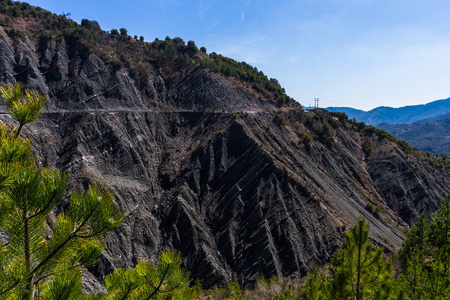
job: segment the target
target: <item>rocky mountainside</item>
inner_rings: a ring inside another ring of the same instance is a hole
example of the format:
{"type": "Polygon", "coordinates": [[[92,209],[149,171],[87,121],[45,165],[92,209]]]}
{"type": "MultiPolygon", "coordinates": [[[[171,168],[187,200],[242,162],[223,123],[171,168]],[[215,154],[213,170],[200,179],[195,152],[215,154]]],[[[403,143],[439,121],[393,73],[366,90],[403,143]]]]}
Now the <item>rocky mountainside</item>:
{"type": "MultiPolygon", "coordinates": [[[[97,266],[91,270],[86,279],[91,287],[99,287],[103,276],[117,267],[131,266],[144,259],[155,260],[161,250],[169,247],[181,250],[185,267],[207,287],[236,277],[245,284],[252,282],[258,275],[299,276],[306,274],[311,264],[327,262],[342,240],[344,232],[361,214],[368,220],[374,242],[392,250],[400,246],[409,226],[416,222],[421,213],[430,214],[438,208],[441,200],[450,190],[449,166],[440,158],[428,157],[382,132],[350,120],[343,115],[322,110],[306,111],[282,93],[274,80],[264,81],[254,72],[242,73],[249,65],[237,65],[216,54],[208,55],[177,40],[141,44],[133,39],[89,30],[69,22],[62,16],[50,15],[37,10],[44,20],[30,17],[33,7],[20,7],[18,16],[12,17],[0,7],[4,21],[0,31],[0,71],[2,83],[19,80],[28,88],[38,88],[49,94],[47,113],[23,133],[34,141],[36,155],[43,166],[53,165],[71,173],[71,186],[82,188],[92,181],[104,183],[117,192],[116,202],[129,214],[124,224],[108,238],[107,249],[97,266]],[[72,28],[63,34],[52,32],[55,23],[72,28]],[[91,40],[86,32],[98,34],[101,38],[91,40]],[[168,53],[168,46],[179,52],[168,53]]],[[[8,114],[0,114],[0,122],[6,124],[13,122],[8,114]]]]}
{"type": "Polygon", "coordinates": [[[435,119],[446,114],[450,113],[450,98],[448,99],[438,100],[422,105],[414,105],[397,108],[387,107],[378,107],[369,111],[364,111],[347,107],[328,107],[327,110],[334,112],[345,112],[350,118],[354,118],[359,121],[372,125],[378,125],[382,123],[397,124],[410,124],[424,120],[433,118],[435,119]]]}

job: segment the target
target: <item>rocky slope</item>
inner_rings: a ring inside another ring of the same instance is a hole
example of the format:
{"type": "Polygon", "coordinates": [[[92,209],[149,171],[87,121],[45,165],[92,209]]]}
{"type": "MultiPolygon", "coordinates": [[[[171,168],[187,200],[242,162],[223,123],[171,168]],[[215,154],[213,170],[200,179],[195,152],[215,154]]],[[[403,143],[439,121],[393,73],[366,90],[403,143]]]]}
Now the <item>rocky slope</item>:
{"type": "MultiPolygon", "coordinates": [[[[74,39],[29,33],[26,24],[20,26],[21,36],[11,35],[11,28],[3,26],[0,30],[0,71],[2,83],[21,80],[27,88],[38,88],[50,94],[47,111],[40,120],[23,133],[34,141],[36,156],[43,165],[52,165],[71,172],[71,186],[81,188],[93,181],[104,183],[116,191],[118,204],[128,213],[127,221],[107,240],[107,249],[97,267],[90,270],[89,280],[91,285],[116,267],[132,266],[142,259],[155,260],[162,248],[170,247],[182,251],[185,266],[207,287],[230,280],[235,274],[243,283],[251,283],[259,274],[285,276],[306,274],[312,262],[326,263],[342,241],[344,232],[361,215],[367,218],[374,241],[392,250],[400,246],[409,225],[416,221],[420,213],[430,214],[437,209],[443,196],[450,191],[450,175],[447,169],[434,167],[403,151],[389,140],[364,130],[358,124],[321,110],[306,111],[291,102],[280,107],[248,84],[201,67],[194,61],[181,60],[177,57],[157,56],[142,63],[146,76],[137,76],[135,67],[126,61],[119,67],[100,58],[95,51],[74,39]],[[363,151],[363,143],[371,143],[373,152],[363,151]],[[381,206],[381,212],[376,215],[371,207],[381,206]]],[[[12,124],[8,114],[1,114],[0,123],[12,124]]]]}

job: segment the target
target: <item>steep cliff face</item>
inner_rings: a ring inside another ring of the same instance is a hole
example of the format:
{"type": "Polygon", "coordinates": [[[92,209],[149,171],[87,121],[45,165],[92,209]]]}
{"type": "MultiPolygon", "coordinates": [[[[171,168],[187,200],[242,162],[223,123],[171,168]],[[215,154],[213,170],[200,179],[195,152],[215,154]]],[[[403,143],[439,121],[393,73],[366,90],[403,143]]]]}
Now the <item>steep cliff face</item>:
{"type": "Polygon", "coordinates": [[[212,72],[206,72],[197,65],[177,58],[169,58],[162,63],[156,62],[141,62],[140,68],[144,68],[146,81],[139,81],[136,69],[124,67],[118,70],[89,52],[88,48],[73,41],[44,36],[38,39],[22,38],[25,40],[11,39],[0,26],[0,54],[2,58],[1,67],[4,81],[13,79],[22,82],[28,87],[37,88],[51,95],[47,110],[54,112],[101,110],[122,110],[145,111],[153,109],[160,110],[198,110],[202,111],[221,110],[259,110],[266,107],[250,89],[235,88],[236,83],[212,72]]]}
{"type": "MultiPolygon", "coordinates": [[[[393,143],[374,134],[365,135],[352,123],[338,121],[336,117],[322,111],[303,111],[300,106],[278,107],[241,82],[201,68],[195,63],[172,58],[165,61],[147,61],[144,65],[147,76],[139,77],[134,69],[125,63],[118,69],[102,60],[84,46],[71,39],[25,36],[19,39],[11,37],[0,27],[0,69],[2,82],[21,81],[29,88],[39,88],[50,95],[47,111],[40,120],[23,133],[34,142],[37,157],[43,165],[52,165],[71,172],[71,186],[81,188],[91,181],[102,182],[117,191],[117,203],[129,214],[124,224],[108,238],[107,249],[97,267],[89,271],[99,279],[116,267],[132,266],[142,259],[155,260],[161,249],[169,247],[182,251],[185,265],[206,287],[229,280],[235,275],[245,283],[252,282],[259,274],[285,276],[306,274],[310,262],[326,262],[343,239],[343,233],[361,215],[368,219],[374,241],[392,250],[400,246],[408,225],[414,223],[422,212],[429,214],[438,208],[441,198],[450,191],[450,174],[444,169],[437,169],[404,152],[393,143]],[[373,147],[373,153],[364,153],[362,146],[368,139],[373,147]],[[367,209],[368,205],[382,207],[378,216],[367,209]]],[[[8,114],[1,114],[0,123],[12,123],[8,114]]]]}

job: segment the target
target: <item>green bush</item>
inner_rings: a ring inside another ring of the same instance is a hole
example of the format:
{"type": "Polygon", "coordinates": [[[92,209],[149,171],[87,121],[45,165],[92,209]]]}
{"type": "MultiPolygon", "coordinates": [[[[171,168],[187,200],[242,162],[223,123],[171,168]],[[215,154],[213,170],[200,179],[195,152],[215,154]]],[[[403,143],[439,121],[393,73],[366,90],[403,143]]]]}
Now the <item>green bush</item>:
{"type": "Polygon", "coordinates": [[[373,152],[373,145],[368,141],[370,140],[366,139],[365,140],[362,145],[362,149],[364,153],[368,156],[369,155],[373,152]]]}
{"type": "Polygon", "coordinates": [[[92,22],[90,20],[86,19],[82,19],[81,24],[82,27],[85,27],[90,28],[92,24],[92,22]]]}
{"type": "Polygon", "coordinates": [[[66,37],[68,37],[76,39],[84,39],[89,41],[93,41],[94,39],[94,35],[91,31],[81,27],[78,27],[74,28],[66,28],[62,31],[62,35],[66,37]]]}

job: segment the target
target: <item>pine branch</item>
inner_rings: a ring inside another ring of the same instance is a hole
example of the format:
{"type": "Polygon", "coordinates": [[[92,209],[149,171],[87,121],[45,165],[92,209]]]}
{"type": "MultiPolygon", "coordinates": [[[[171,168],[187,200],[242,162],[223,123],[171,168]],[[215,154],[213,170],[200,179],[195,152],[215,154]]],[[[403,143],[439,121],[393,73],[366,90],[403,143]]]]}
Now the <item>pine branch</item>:
{"type": "Polygon", "coordinates": [[[25,265],[27,274],[26,275],[26,289],[24,299],[30,299],[32,292],[32,276],[31,269],[32,265],[31,264],[30,233],[28,211],[28,201],[26,191],[26,185],[23,185],[22,195],[24,196],[23,202],[23,206],[22,211],[23,209],[24,232],[24,237],[25,265]]]}
{"type": "Polygon", "coordinates": [[[20,124],[16,132],[16,133],[15,137],[18,138],[22,129],[25,124],[20,123],[20,124]]]}
{"type": "Polygon", "coordinates": [[[126,300],[128,295],[130,294],[131,290],[131,288],[130,288],[126,291],[125,295],[120,299],[122,300],[126,300]]]}
{"type": "Polygon", "coordinates": [[[65,241],[64,241],[57,247],[43,260],[32,270],[31,274],[35,273],[51,259],[71,240],[76,237],[77,237],[77,234],[84,226],[92,216],[97,208],[96,206],[88,215],[78,228],[77,228],[67,237],[65,241]]]}
{"type": "Polygon", "coordinates": [[[361,284],[367,284],[372,283],[372,284],[377,280],[380,275],[381,271],[381,268],[378,268],[378,272],[375,278],[371,278],[373,279],[363,283],[361,284]]]}
{"type": "MultiPolygon", "coordinates": [[[[29,219],[31,219],[40,215],[49,209],[53,203],[53,201],[49,200],[46,206],[34,214],[30,216],[29,215],[29,219]]],[[[50,199],[53,199],[56,195],[55,196],[56,192],[57,191],[53,191],[52,196],[51,195],[50,199]]]]}
{"type": "Polygon", "coordinates": [[[0,292],[0,295],[2,295],[9,292],[10,291],[14,288],[19,284],[20,280],[16,280],[16,282],[11,286],[7,289],[5,290],[0,292]]]}
{"type": "Polygon", "coordinates": [[[169,271],[170,264],[169,266],[168,264],[166,269],[163,275],[157,288],[152,285],[151,283],[150,285],[155,288],[153,289],[155,290],[150,294],[150,296],[145,299],[148,300],[152,298],[160,289],[169,271]]]}
{"type": "Polygon", "coordinates": [[[152,288],[157,289],[157,287],[153,285],[151,281],[147,278],[147,275],[144,275],[144,279],[145,278],[147,282],[152,288]]]}
{"type": "Polygon", "coordinates": [[[108,228],[109,224],[106,224],[105,226],[95,232],[88,235],[82,236],[84,235],[76,235],[76,237],[84,239],[88,239],[98,235],[102,232],[108,228]]]}
{"type": "Polygon", "coordinates": [[[36,284],[43,279],[47,278],[48,277],[52,276],[56,273],[52,272],[54,273],[48,273],[50,274],[43,275],[35,280],[34,283],[36,284]]]}

